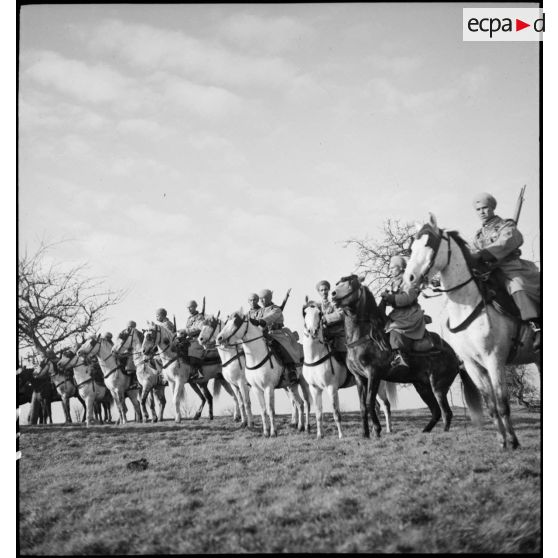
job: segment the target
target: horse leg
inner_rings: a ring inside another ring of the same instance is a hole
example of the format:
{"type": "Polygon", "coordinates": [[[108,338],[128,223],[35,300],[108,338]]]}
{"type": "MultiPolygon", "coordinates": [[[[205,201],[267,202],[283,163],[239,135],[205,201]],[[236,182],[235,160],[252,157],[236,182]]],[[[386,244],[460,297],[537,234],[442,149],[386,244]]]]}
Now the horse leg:
{"type": "Polygon", "coordinates": [[[124,394],[115,389],[112,393],[113,394],[113,398],[117,407],[119,415],[119,419],[118,424],[123,425],[127,423],[125,402],[124,399],[124,394]]]}
{"type": "Polygon", "coordinates": [[[370,435],[368,420],[368,408],[366,404],[366,396],[365,381],[359,375],[355,375],[355,380],[358,394],[359,398],[361,417],[362,427],[362,436],[369,439],[370,435]]]}
{"type": "Polygon", "coordinates": [[[332,402],[334,420],[338,430],[338,436],[341,440],[343,437],[341,425],[341,417],[339,401],[339,395],[337,386],[333,385],[329,385],[327,389],[332,402]]]}
{"type": "Polygon", "coordinates": [[[269,437],[269,432],[266,419],[266,403],[263,390],[259,389],[260,388],[255,388],[256,393],[258,400],[261,412],[263,435],[265,437],[269,437]]]}
{"type": "Polygon", "coordinates": [[[270,423],[270,437],[276,437],[277,433],[275,425],[275,418],[274,395],[275,395],[273,387],[269,386],[264,392],[266,408],[270,423]]]}
{"type": "Polygon", "coordinates": [[[165,390],[163,386],[162,388],[158,390],[156,389],[154,390],[159,402],[159,421],[162,422],[163,420],[164,409],[166,404],[165,390]]]}
{"type": "Polygon", "coordinates": [[[208,404],[209,418],[211,420],[213,420],[214,416],[213,415],[213,397],[210,391],[209,391],[207,382],[200,384],[201,388],[206,399],[208,404]]]}
{"type": "Polygon", "coordinates": [[[69,399],[66,393],[65,393],[61,395],[61,401],[65,417],[65,420],[64,425],[71,424],[72,422],[70,414],[69,403],[69,399]]]}
{"type": "Polygon", "coordinates": [[[86,404],[84,400],[79,393],[79,391],[76,391],[76,397],[81,404],[83,409],[82,422],[82,423],[86,422],[86,415],[87,411],[86,404]]]}
{"type": "Polygon", "coordinates": [[[506,429],[498,412],[496,395],[487,369],[472,360],[467,360],[465,363],[466,369],[474,383],[479,388],[490,415],[499,435],[499,441],[503,450],[507,446],[506,429]]]}
{"type": "Polygon", "coordinates": [[[201,416],[206,400],[197,382],[191,381],[193,382],[189,382],[189,384],[201,400],[202,401],[200,406],[198,410],[195,414],[193,418],[194,420],[198,420],[201,416]]]}
{"type": "Polygon", "coordinates": [[[299,385],[302,392],[303,405],[304,421],[304,430],[308,432],[310,427],[310,409],[311,411],[310,392],[309,386],[302,373],[299,380],[299,385]]]}
{"type": "Polygon", "coordinates": [[[392,433],[391,420],[391,404],[388,397],[386,392],[385,383],[380,383],[380,384],[376,398],[377,403],[381,409],[384,415],[386,423],[386,433],[392,433]]]}
{"type": "Polygon", "coordinates": [[[247,425],[247,421],[246,410],[243,403],[241,393],[241,389],[235,384],[231,384],[231,388],[233,391],[234,397],[238,411],[240,415],[240,427],[244,429],[247,425]]]}
{"type": "Polygon", "coordinates": [[[185,389],[185,385],[178,380],[175,380],[173,387],[173,400],[175,408],[175,422],[180,424],[181,420],[181,411],[180,407],[183,395],[185,389]]]}
{"type": "Polygon", "coordinates": [[[240,381],[240,393],[245,410],[247,418],[247,427],[251,429],[253,426],[253,417],[251,407],[250,393],[248,385],[245,379],[243,377],[240,381]]]}
{"type": "Polygon", "coordinates": [[[428,424],[424,427],[423,432],[430,432],[440,419],[441,417],[441,411],[430,385],[417,382],[413,383],[413,384],[418,394],[428,407],[431,413],[432,417],[428,424]]]}
{"type": "Polygon", "coordinates": [[[315,415],[316,419],[317,439],[323,438],[323,418],[322,395],[322,389],[316,386],[312,385],[310,387],[311,392],[315,405],[315,415]]]}
{"type": "Polygon", "coordinates": [[[299,394],[297,385],[301,385],[299,384],[290,386],[286,389],[292,393],[292,400],[294,405],[296,406],[298,417],[297,427],[298,431],[304,431],[304,404],[299,394]]]}
{"type": "Polygon", "coordinates": [[[378,390],[380,382],[380,378],[376,375],[368,378],[366,393],[366,404],[369,409],[370,414],[372,421],[376,437],[379,438],[381,431],[381,424],[379,420],[378,415],[376,411],[376,397],[378,390]]]}
{"type": "Polygon", "coordinates": [[[236,392],[230,384],[226,381],[222,375],[220,375],[215,378],[215,382],[219,382],[226,392],[233,398],[235,405],[235,409],[233,417],[234,422],[244,422],[245,427],[245,420],[242,415],[241,408],[242,402],[240,398],[238,397],[236,392]]]}
{"type": "MultiPolygon", "coordinates": [[[[506,432],[509,438],[512,449],[517,449],[520,445],[514,430],[511,419],[509,401],[509,396],[505,376],[505,371],[503,366],[496,364],[488,369],[489,376],[493,387],[497,411],[506,432]]],[[[503,447],[507,446],[505,441],[503,447]]]]}
{"type": "Polygon", "coordinates": [[[142,389],[141,394],[141,406],[143,413],[143,423],[147,423],[149,419],[149,417],[146,404],[147,399],[150,393],[152,388],[150,390],[148,387],[147,383],[141,385],[142,389]]]}
{"type": "Polygon", "coordinates": [[[451,408],[447,399],[447,391],[442,390],[439,385],[436,385],[432,376],[430,376],[431,385],[434,395],[439,406],[441,410],[442,417],[444,425],[444,432],[449,432],[453,414],[451,408]]]}
{"type": "Polygon", "coordinates": [[[157,418],[155,404],[155,390],[154,383],[151,384],[151,390],[150,388],[148,397],[149,401],[149,407],[151,410],[151,419],[153,423],[157,422],[157,418]]]}

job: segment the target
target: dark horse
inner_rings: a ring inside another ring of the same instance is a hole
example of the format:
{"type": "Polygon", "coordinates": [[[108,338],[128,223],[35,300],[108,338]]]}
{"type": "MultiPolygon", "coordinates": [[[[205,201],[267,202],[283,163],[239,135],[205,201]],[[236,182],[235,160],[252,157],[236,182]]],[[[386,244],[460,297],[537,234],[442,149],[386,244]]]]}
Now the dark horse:
{"type": "Polygon", "coordinates": [[[447,393],[456,376],[460,374],[464,387],[465,398],[470,408],[483,408],[480,394],[466,372],[460,365],[460,361],[451,347],[435,333],[429,332],[438,350],[421,353],[413,353],[409,355],[410,371],[399,369],[390,373],[392,352],[384,329],[387,321],[384,311],[378,307],[372,294],[355,274],[340,279],[332,293],[332,299],[344,312],[348,354],[347,363],[356,380],[359,397],[364,438],[370,436],[368,421],[368,411],[370,413],[376,436],[380,436],[381,426],[373,404],[381,380],[399,383],[412,383],[419,395],[431,411],[432,418],[422,431],[429,433],[442,416],[445,431],[449,430],[453,414],[447,399],[447,393]]]}

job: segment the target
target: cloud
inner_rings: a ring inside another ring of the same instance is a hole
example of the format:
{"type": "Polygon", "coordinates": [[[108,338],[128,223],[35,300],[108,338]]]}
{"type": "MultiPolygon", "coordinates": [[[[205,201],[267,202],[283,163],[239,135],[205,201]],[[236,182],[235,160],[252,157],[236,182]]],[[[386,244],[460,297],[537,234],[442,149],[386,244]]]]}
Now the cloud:
{"type": "Polygon", "coordinates": [[[273,18],[266,18],[252,14],[245,13],[232,16],[219,25],[218,31],[221,37],[236,46],[244,49],[256,47],[260,50],[269,53],[278,53],[290,51],[302,40],[306,40],[314,36],[314,32],[311,27],[292,18],[284,16],[273,18]]]}
{"type": "Polygon", "coordinates": [[[178,73],[196,83],[226,86],[241,86],[278,87],[287,83],[297,75],[296,68],[278,56],[249,55],[233,51],[210,42],[197,39],[180,32],[160,29],[149,25],[130,24],[115,20],[108,20],[89,34],[89,46],[97,53],[106,53],[124,60],[134,68],[154,72],[161,70],[178,73]]]}
{"type": "Polygon", "coordinates": [[[117,126],[118,131],[125,134],[135,135],[139,135],[156,141],[164,138],[171,134],[171,130],[167,127],[154,120],[143,118],[129,118],[119,122],[117,126]]]}
{"type": "Polygon", "coordinates": [[[74,97],[80,100],[95,103],[110,102],[123,97],[130,86],[130,80],[104,64],[89,65],[81,61],[65,58],[52,51],[39,51],[32,56],[33,60],[27,68],[23,70],[23,74],[41,85],[50,87],[60,92],[74,97]]]}

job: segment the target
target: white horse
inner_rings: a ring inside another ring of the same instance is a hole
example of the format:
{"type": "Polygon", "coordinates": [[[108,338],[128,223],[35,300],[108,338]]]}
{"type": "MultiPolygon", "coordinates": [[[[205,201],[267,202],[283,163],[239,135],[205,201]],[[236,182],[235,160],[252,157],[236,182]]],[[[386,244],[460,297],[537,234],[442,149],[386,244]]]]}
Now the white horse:
{"type": "MultiPolygon", "coordinates": [[[[534,363],[540,366],[538,354],[528,350],[532,345],[534,333],[531,328],[524,325],[520,330],[518,320],[499,312],[484,300],[469,262],[470,253],[466,244],[456,232],[438,228],[434,215],[430,214],[430,220],[419,230],[413,243],[411,256],[406,268],[404,279],[409,285],[417,285],[438,271],[440,275],[440,291],[447,295],[447,309],[449,318],[446,326],[448,330],[448,340],[462,359],[469,374],[482,395],[499,434],[502,447],[507,447],[508,435],[513,449],[517,448],[519,444],[511,422],[508,391],[505,376],[505,364],[534,363]],[[519,338],[522,346],[514,346],[519,338]],[[518,359],[513,358],[515,352],[518,359]]],[[[478,421],[482,415],[477,412],[472,415],[478,421]]]]}
{"type": "Polygon", "coordinates": [[[181,405],[185,400],[185,384],[189,381],[191,374],[191,367],[184,359],[180,358],[171,345],[174,337],[173,333],[163,326],[153,322],[148,322],[148,328],[145,332],[145,336],[142,345],[143,354],[147,356],[152,356],[159,348],[159,355],[163,364],[163,373],[165,377],[169,382],[171,388],[175,410],[175,423],[181,423],[181,405]]]}
{"type": "Polygon", "coordinates": [[[148,397],[151,393],[151,400],[152,422],[163,421],[163,416],[166,400],[164,391],[165,387],[158,382],[159,378],[159,371],[151,366],[143,354],[142,345],[144,338],[143,333],[135,328],[127,328],[120,333],[113,348],[113,352],[120,356],[132,356],[136,371],[138,381],[142,387],[141,400],[141,405],[143,412],[143,422],[148,422],[149,418],[146,403],[148,397]],[[155,404],[153,393],[156,395],[159,405],[159,417],[157,417],[155,410],[155,404]]]}
{"type": "MultiPolygon", "coordinates": [[[[96,383],[90,372],[91,368],[86,360],[80,356],[67,351],[63,353],[58,363],[63,370],[73,369],[77,389],[86,406],[86,425],[89,426],[96,421],[94,416],[96,407],[100,407],[101,402],[105,399],[107,392],[107,388],[96,383]]],[[[102,422],[102,417],[99,422],[102,422]]]]}
{"type": "MultiPolygon", "coordinates": [[[[318,304],[307,299],[303,309],[304,324],[303,337],[304,363],[302,372],[316,405],[317,438],[323,438],[322,399],[323,390],[327,391],[332,402],[334,420],[338,430],[338,438],[343,438],[339,405],[338,390],[356,385],[354,377],[349,371],[346,364],[341,364],[334,356],[334,352],[325,339],[322,321],[323,314],[318,304]]],[[[391,408],[390,401],[395,403],[397,398],[396,385],[381,380],[376,398],[385,416],[387,433],[391,432],[391,408]]],[[[309,408],[306,415],[308,421],[309,408]]]]}
{"type": "MultiPolygon", "coordinates": [[[[261,411],[263,432],[264,436],[276,436],[274,398],[274,390],[280,387],[285,387],[291,399],[297,406],[299,419],[298,430],[304,430],[303,413],[303,403],[295,386],[281,386],[284,367],[272,353],[264,336],[262,328],[255,326],[242,312],[236,312],[229,317],[216,339],[218,345],[229,345],[242,344],[245,355],[245,373],[247,382],[253,387],[257,395],[261,411]],[[266,412],[269,419],[270,425],[269,429],[265,418],[266,412]]],[[[306,383],[300,383],[301,389],[306,390],[306,383]]]]}
{"type": "Polygon", "coordinates": [[[99,336],[93,336],[82,344],[77,353],[81,356],[87,358],[97,357],[99,364],[101,368],[106,386],[110,390],[119,413],[119,424],[127,424],[125,401],[125,396],[130,399],[134,407],[137,416],[140,421],[142,416],[138,389],[129,389],[130,383],[130,377],[121,370],[112,351],[112,346],[109,341],[99,336]]]}
{"type": "MultiPolygon", "coordinates": [[[[237,346],[231,347],[219,345],[217,349],[221,360],[222,374],[224,378],[232,388],[237,407],[241,416],[241,427],[245,427],[252,428],[253,422],[249,392],[249,387],[246,380],[245,369],[245,360],[244,353],[239,350],[237,346]]],[[[223,327],[222,321],[215,317],[210,317],[206,319],[197,339],[204,349],[214,348],[215,344],[215,340],[221,331],[223,327]]]]}
{"type": "Polygon", "coordinates": [[[72,379],[71,374],[66,373],[64,369],[60,367],[59,362],[54,362],[50,359],[46,359],[41,362],[39,373],[35,376],[38,378],[42,377],[48,373],[53,384],[60,397],[65,417],[65,421],[62,425],[72,424],[72,420],[70,410],[70,398],[75,397],[79,400],[83,407],[84,412],[83,421],[86,421],[86,404],[80,395],[72,379]]]}

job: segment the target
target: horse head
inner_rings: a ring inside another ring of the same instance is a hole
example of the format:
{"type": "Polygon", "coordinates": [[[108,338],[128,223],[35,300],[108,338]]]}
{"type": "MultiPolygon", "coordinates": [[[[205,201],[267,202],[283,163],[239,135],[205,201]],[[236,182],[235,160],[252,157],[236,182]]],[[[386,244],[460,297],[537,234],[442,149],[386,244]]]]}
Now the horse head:
{"type": "Polygon", "coordinates": [[[360,296],[360,291],[363,279],[354,274],[341,278],[336,284],[334,289],[331,294],[332,300],[337,306],[342,308],[354,305],[360,296]]]}
{"type": "Polygon", "coordinates": [[[323,314],[320,305],[314,301],[309,301],[307,297],[302,311],[304,320],[304,333],[314,339],[319,338],[322,342],[323,332],[322,322],[323,314]]]}
{"type": "Polygon", "coordinates": [[[428,281],[428,277],[442,270],[449,263],[449,238],[444,235],[444,230],[439,228],[435,217],[431,212],[429,220],[421,226],[416,234],[411,247],[411,254],[407,263],[403,278],[405,287],[413,287],[417,288],[422,282],[428,281]],[[448,242],[441,242],[446,239],[448,242]]]}
{"type": "MultiPolygon", "coordinates": [[[[220,329],[221,323],[218,317],[219,313],[216,317],[210,316],[204,319],[202,327],[200,333],[198,337],[198,341],[202,346],[205,349],[209,348],[209,344],[214,336],[220,332],[221,328],[220,329]]],[[[212,344],[217,343],[214,340],[212,344]]]]}
{"type": "Polygon", "coordinates": [[[241,327],[244,323],[247,323],[246,332],[250,324],[243,312],[239,310],[228,317],[216,339],[216,343],[223,346],[232,341],[240,341],[245,334],[238,333],[241,327]]]}

